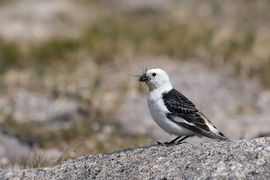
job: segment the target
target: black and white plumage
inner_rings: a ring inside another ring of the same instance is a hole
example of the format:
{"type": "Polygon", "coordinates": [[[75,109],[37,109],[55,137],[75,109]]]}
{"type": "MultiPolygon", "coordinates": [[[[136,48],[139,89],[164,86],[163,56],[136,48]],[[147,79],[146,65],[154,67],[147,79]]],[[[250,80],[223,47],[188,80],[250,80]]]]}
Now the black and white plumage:
{"type": "Polygon", "coordinates": [[[141,75],[139,79],[140,82],[145,82],[149,89],[149,93],[147,99],[148,104],[152,117],[157,124],[165,131],[170,134],[177,135],[177,138],[176,138],[170,142],[161,143],[167,145],[178,144],[183,140],[191,136],[206,136],[206,137],[218,140],[230,140],[222,134],[204,114],[197,109],[197,108],[191,101],[178,91],[172,87],[169,77],[166,72],[161,69],[150,69],[141,75]]]}

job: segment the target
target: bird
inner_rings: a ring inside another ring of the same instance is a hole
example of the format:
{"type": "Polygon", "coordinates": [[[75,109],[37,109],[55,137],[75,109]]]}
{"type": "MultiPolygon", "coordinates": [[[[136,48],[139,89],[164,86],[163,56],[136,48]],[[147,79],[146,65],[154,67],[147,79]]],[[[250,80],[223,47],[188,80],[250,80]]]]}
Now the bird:
{"type": "Polygon", "coordinates": [[[170,79],[167,73],[163,70],[159,68],[152,69],[146,69],[139,77],[138,82],[145,83],[148,87],[149,91],[147,95],[147,103],[152,117],[155,122],[166,132],[172,135],[178,136],[172,140],[168,142],[158,142],[158,144],[168,146],[181,144],[186,139],[193,136],[203,137],[203,136],[220,141],[230,141],[222,132],[218,130],[212,122],[197,108],[193,102],[192,102],[186,97],[172,86],[170,79]]]}

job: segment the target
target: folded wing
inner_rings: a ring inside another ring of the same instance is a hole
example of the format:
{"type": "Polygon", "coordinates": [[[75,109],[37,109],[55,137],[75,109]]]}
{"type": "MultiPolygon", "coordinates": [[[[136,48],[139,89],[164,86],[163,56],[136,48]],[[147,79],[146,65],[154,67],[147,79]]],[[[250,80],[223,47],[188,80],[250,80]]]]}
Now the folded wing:
{"type": "Polygon", "coordinates": [[[172,89],[172,90],[168,92],[163,94],[163,100],[165,105],[169,111],[170,113],[167,114],[167,118],[187,129],[188,129],[198,134],[198,135],[202,135],[207,137],[216,139],[221,140],[228,140],[228,138],[223,135],[212,123],[206,116],[201,113],[191,101],[178,91],[176,89],[172,89]],[[182,118],[184,120],[179,120],[182,118]],[[176,117],[181,117],[179,118],[176,117]]]}

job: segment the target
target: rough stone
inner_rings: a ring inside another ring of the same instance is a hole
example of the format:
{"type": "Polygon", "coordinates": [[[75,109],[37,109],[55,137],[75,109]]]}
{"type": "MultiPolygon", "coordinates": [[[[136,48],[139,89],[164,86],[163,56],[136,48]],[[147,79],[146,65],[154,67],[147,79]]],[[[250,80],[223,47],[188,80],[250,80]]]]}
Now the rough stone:
{"type": "Polygon", "coordinates": [[[18,90],[13,95],[9,101],[3,101],[3,103],[0,103],[1,111],[6,115],[11,115],[17,121],[31,121],[38,122],[57,121],[55,120],[62,121],[67,121],[81,115],[80,110],[81,109],[79,105],[76,101],[67,99],[55,98],[50,97],[50,96],[25,90],[18,90]]]}
{"type": "Polygon", "coordinates": [[[223,142],[201,143],[193,145],[186,143],[180,145],[168,147],[153,145],[153,146],[122,150],[121,151],[108,154],[90,155],[75,160],[64,162],[63,164],[53,167],[24,170],[4,170],[0,172],[0,179],[209,179],[213,178],[220,179],[266,179],[270,178],[270,137],[237,141],[231,142],[223,142]]]}
{"type": "Polygon", "coordinates": [[[0,133],[0,166],[3,167],[15,167],[19,166],[17,162],[25,162],[25,164],[35,161],[35,159],[40,158],[40,160],[49,161],[49,160],[53,160],[59,158],[62,154],[61,152],[55,149],[51,149],[47,150],[38,148],[37,147],[33,148],[31,148],[25,144],[21,143],[19,140],[14,137],[11,137],[4,134],[0,133]]]}

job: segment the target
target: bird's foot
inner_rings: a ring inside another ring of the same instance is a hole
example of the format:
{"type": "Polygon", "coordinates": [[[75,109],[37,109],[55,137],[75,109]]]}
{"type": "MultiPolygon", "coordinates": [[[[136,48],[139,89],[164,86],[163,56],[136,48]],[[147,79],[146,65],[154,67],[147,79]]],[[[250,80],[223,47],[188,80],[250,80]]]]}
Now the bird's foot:
{"type": "Polygon", "coordinates": [[[160,141],[156,142],[159,144],[157,145],[167,146],[168,147],[169,146],[182,144],[187,142],[184,142],[182,141],[186,139],[191,136],[179,136],[177,137],[171,141],[167,142],[158,142],[160,141]]]}
{"type": "Polygon", "coordinates": [[[174,143],[174,145],[178,145],[187,143],[188,142],[178,141],[174,143]]]}
{"type": "Polygon", "coordinates": [[[157,141],[157,144],[163,146],[169,147],[170,146],[182,144],[187,142],[177,142],[179,141],[173,142],[161,142],[157,141]]]}
{"type": "Polygon", "coordinates": [[[166,146],[166,147],[174,145],[174,143],[170,142],[159,142],[158,140],[157,144],[162,146],[166,146]]]}

